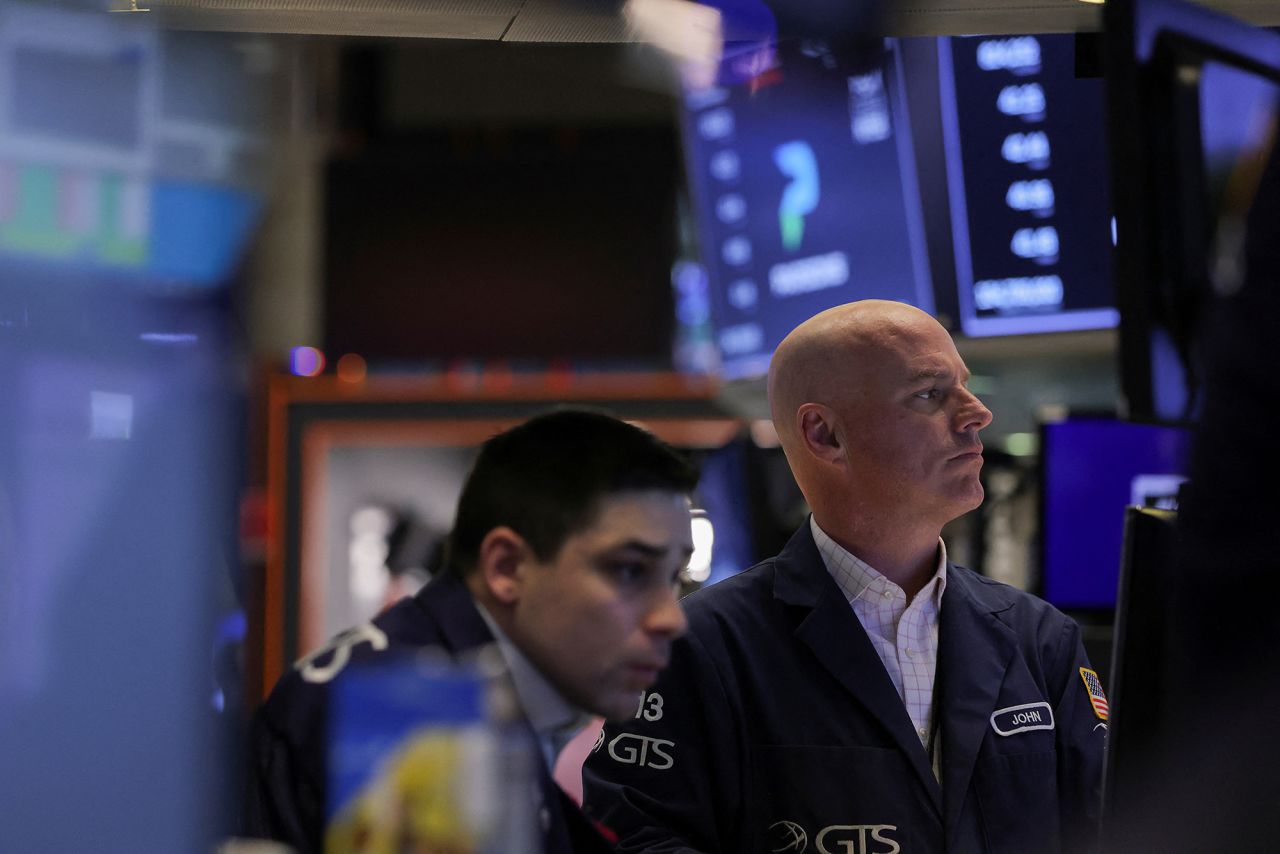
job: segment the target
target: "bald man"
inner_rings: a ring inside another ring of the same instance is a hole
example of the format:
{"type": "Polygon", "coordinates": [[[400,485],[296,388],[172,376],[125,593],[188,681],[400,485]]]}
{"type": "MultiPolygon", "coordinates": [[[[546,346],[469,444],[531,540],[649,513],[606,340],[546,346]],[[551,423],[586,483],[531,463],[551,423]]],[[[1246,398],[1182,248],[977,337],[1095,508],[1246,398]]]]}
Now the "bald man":
{"type": "Polygon", "coordinates": [[[940,534],[944,524],[981,504],[981,432],[992,416],[968,387],[969,372],[945,329],[926,313],[901,303],[864,300],[825,311],[797,327],[774,352],[768,384],[772,416],[790,467],[813,513],[779,555],[685,600],[690,631],[674,648],[671,666],[642,700],[632,721],[607,727],[585,769],[587,812],[621,835],[619,851],[778,852],[833,854],[1080,851],[1089,848],[1096,836],[1107,706],[1074,622],[1038,599],[949,562],[940,534]]]}

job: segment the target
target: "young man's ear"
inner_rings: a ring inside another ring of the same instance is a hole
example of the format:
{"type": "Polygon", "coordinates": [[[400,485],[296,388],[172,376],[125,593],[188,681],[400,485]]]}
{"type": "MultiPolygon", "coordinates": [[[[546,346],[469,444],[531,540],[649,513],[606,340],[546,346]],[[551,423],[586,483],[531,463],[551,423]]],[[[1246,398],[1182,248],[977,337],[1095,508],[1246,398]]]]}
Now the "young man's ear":
{"type": "Polygon", "coordinates": [[[497,602],[508,605],[514,604],[520,598],[522,577],[519,568],[529,552],[529,546],[519,534],[509,527],[501,526],[491,530],[483,539],[479,548],[477,571],[484,587],[497,602]]]}

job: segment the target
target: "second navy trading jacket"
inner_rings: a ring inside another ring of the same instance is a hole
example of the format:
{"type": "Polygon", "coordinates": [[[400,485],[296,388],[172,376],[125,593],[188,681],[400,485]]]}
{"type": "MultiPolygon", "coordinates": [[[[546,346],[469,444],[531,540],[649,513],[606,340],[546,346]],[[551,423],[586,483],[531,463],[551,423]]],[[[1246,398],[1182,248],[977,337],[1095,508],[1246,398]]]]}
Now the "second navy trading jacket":
{"type": "MultiPolygon", "coordinates": [[[[456,659],[494,641],[462,579],[445,574],[434,579],[415,596],[399,602],[370,623],[339,635],[319,653],[308,657],[286,673],[254,718],[250,742],[251,764],[248,774],[242,832],[246,836],[285,841],[301,854],[320,854],[323,846],[327,720],[330,683],[350,663],[366,663],[380,657],[431,648],[456,659]],[[311,668],[324,674],[322,678],[309,678],[305,675],[311,668]]],[[[542,842],[544,854],[604,854],[611,848],[540,764],[537,781],[543,808],[542,842]]]]}
{"type": "Polygon", "coordinates": [[[1085,850],[1096,838],[1107,709],[1100,686],[1084,654],[1078,625],[1039,599],[950,563],[940,616],[935,717],[939,723],[940,780],[872,643],[823,563],[806,522],[779,556],[686,599],[690,632],[676,644],[671,665],[643,698],[632,722],[607,727],[585,766],[586,812],[621,835],[620,851],[823,854],[923,854],[946,851],[1009,854],[1085,850]]]}

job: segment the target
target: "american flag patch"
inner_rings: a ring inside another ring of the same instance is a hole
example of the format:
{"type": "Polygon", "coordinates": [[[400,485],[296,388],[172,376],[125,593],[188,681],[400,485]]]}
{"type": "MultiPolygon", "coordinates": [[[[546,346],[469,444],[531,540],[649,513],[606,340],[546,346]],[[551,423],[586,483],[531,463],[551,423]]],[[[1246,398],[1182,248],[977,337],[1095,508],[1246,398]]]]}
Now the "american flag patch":
{"type": "Polygon", "coordinates": [[[1096,672],[1087,668],[1081,667],[1079,671],[1095,713],[1099,719],[1106,721],[1109,717],[1109,706],[1105,696],[1101,682],[1096,672]]]}

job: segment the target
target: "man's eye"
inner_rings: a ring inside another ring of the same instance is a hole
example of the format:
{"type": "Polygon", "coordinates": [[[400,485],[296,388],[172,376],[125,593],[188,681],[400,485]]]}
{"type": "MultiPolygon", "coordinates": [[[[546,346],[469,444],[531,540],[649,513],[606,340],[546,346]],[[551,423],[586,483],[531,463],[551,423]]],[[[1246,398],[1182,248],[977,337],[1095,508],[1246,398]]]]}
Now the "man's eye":
{"type": "Polygon", "coordinates": [[[611,570],[616,577],[625,582],[633,582],[641,580],[647,575],[647,568],[644,564],[636,563],[619,563],[611,565],[611,570]]]}
{"type": "Polygon", "coordinates": [[[942,391],[936,388],[933,388],[926,391],[918,393],[916,397],[926,400],[932,400],[941,397],[942,391]]]}

